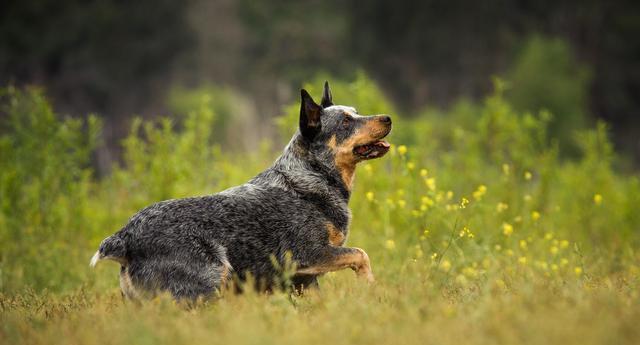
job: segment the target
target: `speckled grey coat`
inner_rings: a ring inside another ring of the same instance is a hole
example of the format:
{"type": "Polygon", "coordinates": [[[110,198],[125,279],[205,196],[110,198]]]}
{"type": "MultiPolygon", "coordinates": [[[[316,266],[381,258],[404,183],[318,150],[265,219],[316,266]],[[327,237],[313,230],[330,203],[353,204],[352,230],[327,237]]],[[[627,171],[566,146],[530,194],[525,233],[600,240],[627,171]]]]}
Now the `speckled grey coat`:
{"type": "Polygon", "coordinates": [[[321,105],[316,104],[303,89],[299,130],[273,165],[246,183],[212,195],[163,201],[147,207],[135,214],[123,228],[102,242],[92,261],[92,266],[101,259],[110,259],[121,263],[120,284],[125,297],[136,298],[160,290],[168,291],[177,299],[211,296],[233,277],[243,282],[249,272],[262,289],[270,289],[278,280],[278,271],[274,266],[272,257],[282,264],[288,251],[299,269],[292,281],[297,289],[317,285],[317,276],[329,271],[350,267],[369,281],[373,279],[367,254],[362,249],[342,247],[347,235],[351,216],[348,203],[355,164],[361,160],[381,157],[388,149],[388,144],[381,140],[392,129],[389,116],[359,116],[353,108],[333,105],[329,88],[326,83],[321,105]]]}

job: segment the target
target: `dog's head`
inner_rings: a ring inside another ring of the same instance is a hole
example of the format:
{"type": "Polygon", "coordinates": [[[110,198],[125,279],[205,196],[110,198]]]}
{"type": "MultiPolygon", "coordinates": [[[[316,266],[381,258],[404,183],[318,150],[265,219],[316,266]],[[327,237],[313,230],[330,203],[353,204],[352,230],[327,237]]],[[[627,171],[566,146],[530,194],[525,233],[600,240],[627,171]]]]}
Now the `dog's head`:
{"type": "Polygon", "coordinates": [[[363,116],[358,114],[355,108],[347,106],[334,105],[329,85],[325,82],[323,95],[320,104],[316,104],[306,90],[301,89],[300,128],[300,135],[308,148],[309,154],[326,165],[338,170],[341,175],[346,187],[350,189],[352,179],[356,164],[365,160],[379,158],[386,154],[390,147],[389,143],[382,139],[390,133],[393,123],[388,115],[379,115],[363,116]]]}

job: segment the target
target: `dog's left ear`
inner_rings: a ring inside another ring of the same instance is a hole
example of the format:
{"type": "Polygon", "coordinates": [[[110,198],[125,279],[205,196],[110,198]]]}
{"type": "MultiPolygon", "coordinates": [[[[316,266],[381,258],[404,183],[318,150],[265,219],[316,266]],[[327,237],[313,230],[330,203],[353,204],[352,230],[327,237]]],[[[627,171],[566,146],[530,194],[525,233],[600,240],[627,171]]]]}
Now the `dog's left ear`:
{"type": "Polygon", "coordinates": [[[316,104],[309,94],[305,89],[301,89],[301,104],[299,124],[300,130],[303,136],[311,141],[320,130],[321,124],[320,118],[323,109],[320,105],[316,104]]]}
{"type": "Polygon", "coordinates": [[[321,102],[321,107],[326,108],[333,105],[331,91],[329,87],[328,81],[325,81],[323,94],[321,102]]]}

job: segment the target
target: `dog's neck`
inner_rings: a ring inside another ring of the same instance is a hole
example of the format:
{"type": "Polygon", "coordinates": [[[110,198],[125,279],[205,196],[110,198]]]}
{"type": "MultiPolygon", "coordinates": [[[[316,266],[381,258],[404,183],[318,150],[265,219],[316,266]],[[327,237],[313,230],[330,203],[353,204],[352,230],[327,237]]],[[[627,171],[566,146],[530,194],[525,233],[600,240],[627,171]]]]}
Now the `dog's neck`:
{"type": "Polygon", "coordinates": [[[299,194],[309,196],[320,195],[338,201],[348,203],[350,196],[350,186],[346,186],[338,170],[326,163],[332,161],[329,157],[324,157],[324,155],[330,155],[329,151],[312,152],[313,149],[299,135],[295,135],[285,149],[283,153],[275,162],[271,167],[261,174],[254,178],[265,181],[269,180],[271,184],[276,183],[299,194]],[[260,179],[265,174],[272,174],[280,175],[280,178],[270,179],[260,179]]]}

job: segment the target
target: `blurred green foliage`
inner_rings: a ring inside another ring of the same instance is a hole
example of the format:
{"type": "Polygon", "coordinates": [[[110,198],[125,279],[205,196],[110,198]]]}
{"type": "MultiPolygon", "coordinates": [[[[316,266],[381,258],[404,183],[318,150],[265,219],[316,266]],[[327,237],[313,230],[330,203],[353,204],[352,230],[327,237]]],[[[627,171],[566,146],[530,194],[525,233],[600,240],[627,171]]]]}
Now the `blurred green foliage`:
{"type": "Polygon", "coordinates": [[[575,130],[585,128],[588,118],[588,90],[591,74],[588,68],[580,64],[573,56],[567,43],[559,39],[550,39],[539,36],[535,36],[527,40],[506,78],[513,83],[513,88],[509,93],[509,99],[516,109],[523,111],[532,111],[547,110],[552,114],[556,115],[548,125],[551,138],[560,141],[560,145],[570,153],[575,153],[575,143],[570,133],[575,130]]]}
{"type": "Polygon", "coordinates": [[[175,87],[170,90],[167,102],[168,108],[171,114],[176,114],[183,117],[188,116],[190,112],[198,111],[202,111],[204,107],[215,114],[215,125],[211,124],[212,138],[217,143],[223,143],[228,145],[226,147],[238,148],[238,141],[233,137],[239,130],[237,127],[242,125],[248,121],[248,105],[249,101],[230,88],[223,88],[212,85],[202,85],[196,88],[175,87]]]}
{"type": "MultiPolygon", "coordinates": [[[[272,163],[280,147],[266,144],[246,153],[228,152],[217,145],[215,131],[219,119],[210,97],[204,97],[179,120],[135,121],[123,145],[125,161],[110,175],[98,180],[88,170],[90,155],[99,138],[99,122],[59,118],[37,90],[3,90],[3,131],[0,140],[0,312],[0,335],[11,343],[55,343],[74,339],[83,343],[121,343],[143,339],[167,343],[191,343],[212,337],[240,344],[267,338],[279,343],[321,343],[338,334],[352,344],[392,338],[414,344],[434,332],[442,343],[459,343],[458,331],[484,335],[470,340],[500,339],[509,342],[524,337],[534,343],[544,343],[548,331],[553,339],[573,339],[576,344],[584,333],[601,340],[611,335],[611,327],[617,327],[618,340],[631,343],[639,338],[635,326],[639,317],[639,226],[640,184],[637,177],[622,174],[611,168],[616,159],[604,123],[575,134],[578,159],[563,162],[548,135],[549,112],[520,114],[506,99],[502,80],[494,81],[495,92],[480,104],[462,101],[448,111],[426,110],[410,119],[396,113],[373,81],[361,73],[351,82],[332,82],[335,103],[355,105],[361,113],[392,113],[395,127],[389,139],[394,145],[386,158],[360,164],[350,206],[354,214],[348,245],[365,248],[371,258],[378,284],[366,290],[348,271],[322,277],[323,291],[299,299],[284,294],[229,296],[215,304],[185,312],[163,297],[139,308],[120,304],[117,298],[117,267],[108,263],[90,271],[88,261],[102,239],[119,229],[134,212],[146,205],[164,199],[211,193],[242,183],[272,163]],[[556,329],[557,323],[573,326],[556,329]],[[584,315],[600,315],[598,321],[584,315]]],[[[279,123],[284,142],[296,129],[299,104],[287,106],[279,123]]],[[[307,87],[318,97],[324,75],[307,87]]]]}
{"type": "MultiPolygon", "coordinates": [[[[512,103],[519,112],[548,108],[555,118],[550,124],[551,137],[560,141],[561,150],[578,151],[565,134],[570,125],[585,126],[585,118],[603,119],[609,123],[616,149],[640,163],[636,132],[640,131],[640,79],[637,75],[640,52],[640,2],[631,0],[571,2],[543,0],[523,2],[498,1],[484,2],[423,0],[398,4],[384,0],[356,1],[321,0],[235,1],[229,0],[149,1],[6,0],[0,3],[0,85],[11,83],[21,86],[34,84],[44,86],[59,111],[76,117],[95,112],[104,119],[104,145],[98,147],[99,174],[106,174],[111,161],[120,159],[119,143],[128,133],[131,114],[139,114],[146,118],[175,112],[175,103],[165,101],[175,96],[175,85],[210,88],[209,84],[225,85],[255,102],[256,118],[271,121],[283,103],[295,100],[297,87],[323,70],[344,78],[354,78],[354,71],[364,69],[403,113],[414,112],[425,106],[451,107],[461,96],[479,102],[491,92],[490,75],[503,75],[514,83],[512,103]]],[[[219,113],[219,128],[226,128],[226,115],[219,113]]],[[[270,131],[260,137],[271,137],[270,131]]]]}
{"type": "Polygon", "coordinates": [[[80,260],[86,253],[84,249],[73,245],[80,227],[84,224],[82,204],[88,198],[89,186],[92,182],[88,165],[91,153],[97,143],[100,123],[96,117],[90,116],[86,122],[76,119],[60,119],[53,112],[49,104],[40,91],[35,89],[20,91],[10,87],[0,92],[4,134],[0,137],[0,244],[1,251],[0,258],[2,273],[0,284],[7,285],[21,281],[33,286],[61,288],[69,276],[75,277],[75,282],[82,276],[81,272],[58,269],[66,265],[67,259],[80,260]]]}

